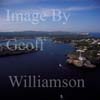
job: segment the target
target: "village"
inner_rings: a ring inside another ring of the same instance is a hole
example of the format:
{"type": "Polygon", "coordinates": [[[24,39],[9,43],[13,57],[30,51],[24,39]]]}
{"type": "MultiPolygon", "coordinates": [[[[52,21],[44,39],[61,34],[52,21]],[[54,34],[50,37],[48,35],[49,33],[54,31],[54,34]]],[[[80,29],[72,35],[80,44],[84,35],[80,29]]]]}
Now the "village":
{"type": "Polygon", "coordinates": [[[100,39],[90,38],[92,39],[86,39],[76,40],[72,40],[72,43],[75,47],[75,51],[73,53],[69,54],[68,54],[66,62],[69,64],[71,64],[77,67],[88,68],[94,68],[98,66],[99,64],[100,66],[100,39]]]}

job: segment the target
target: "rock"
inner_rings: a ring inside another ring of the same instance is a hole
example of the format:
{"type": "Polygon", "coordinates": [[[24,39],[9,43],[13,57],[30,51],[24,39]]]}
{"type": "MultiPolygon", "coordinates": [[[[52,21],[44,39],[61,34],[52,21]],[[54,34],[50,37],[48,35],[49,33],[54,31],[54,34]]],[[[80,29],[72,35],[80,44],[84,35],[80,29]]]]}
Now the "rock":
{"type": "Polygon", "coordinates": [[[77,67],[83,67],[83,63],[81,61],[77,60],[73,60],[73,65],[75,65],[77,67]]]}

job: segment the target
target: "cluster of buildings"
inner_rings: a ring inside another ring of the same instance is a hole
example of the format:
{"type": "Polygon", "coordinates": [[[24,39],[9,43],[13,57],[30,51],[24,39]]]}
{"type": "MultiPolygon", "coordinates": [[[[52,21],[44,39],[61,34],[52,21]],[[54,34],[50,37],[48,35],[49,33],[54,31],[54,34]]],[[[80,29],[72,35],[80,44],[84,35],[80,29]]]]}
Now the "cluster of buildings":
{"type": "Polygon", "coordinates": [[[75,44],[75,48],[76,48],[74,52],[73,53],[68,55],[67,63],[68,62],[70,64],[72,64],[78,67],[85,67],[92,68],[96,67],[99,63],[100,65],[100,39],[90,38],[92,39],[87,39],[73,40],[74,44],[75,44]]]}

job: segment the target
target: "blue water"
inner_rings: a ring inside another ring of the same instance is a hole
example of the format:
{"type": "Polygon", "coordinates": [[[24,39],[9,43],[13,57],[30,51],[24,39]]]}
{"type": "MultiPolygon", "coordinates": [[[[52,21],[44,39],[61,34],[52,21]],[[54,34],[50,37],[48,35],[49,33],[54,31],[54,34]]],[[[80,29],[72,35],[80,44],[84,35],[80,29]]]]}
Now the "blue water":
{"type": "MultiPolygon", "coordinates": [[[[56,44],[51,41],[53,40],[49,40],[42,42],[44,43],[43,47],[43,51],[41,51],[34,53],[27,54],[15,56],[4,57],[0,58],[0,65],[2,70],[1,73],[4,74],[4,77],[7,73],[7,75],[20,74],[45,74],[43,75],[48,74],[56,74],[54,73],[59,72],[60,69],[58,65],[60,64],[64,65],[65,63],[66,57],[65,55],[73,51],[74,49],[71,45],[67,44],[56,44]]],[[[65,70],[68,68],[66,67],[64,69],[65,70]]],[[[60,68],[62,69],[64,68],[60,68]]],[[[62,72],[61,74],[63,74],[62,72]]]]}
{"type": "Polygon", "coordinates": [[[66,54],[73,52],[74,48],[74,47],[69,44],[55,44],[52,40],[48,39],[49,40],[44,41],[44,50],[42,51],[37,52],[33,53],[26,54],[14,56],[4,57],[0,57],[0,78],[2,81],[0,83],[0,88],[5,88],[9,87],[9,81],[8,76],[11,75],[41,75],[41,77],[52,78],[72,78],[78,78],[76,79],[83,78],[85,81],[86,87],[95,88],[100,88],[100,79],[98,77],[100,74],[100,68],[99,68],[92,70],[85,70],[79,69],[75,67],[70,65],[66,65],[65,63],[66,59],[66,54]],[[59,63],[60,64],[64,65],[61,67],[59,67],[59,63]]]}

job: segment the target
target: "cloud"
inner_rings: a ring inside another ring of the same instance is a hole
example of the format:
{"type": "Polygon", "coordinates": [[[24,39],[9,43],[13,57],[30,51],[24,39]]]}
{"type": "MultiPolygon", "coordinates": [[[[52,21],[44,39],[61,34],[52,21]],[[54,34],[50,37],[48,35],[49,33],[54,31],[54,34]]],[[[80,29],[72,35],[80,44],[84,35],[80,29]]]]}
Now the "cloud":
{"type": "Polygon", "coordinates": [[[41,7],[39,8],[32,8],[30,9],[26,8],[20,9],[22,8],[18,9],[2,9],[4,8],[0,9],[0,14],[1,12],[0,16],[5,16],[7,12],[7,10],[10,10],[13,14],[14,12],[19,13],[25,13],[23,14],[27,13],[25,14],[30,13],[31,13],[31,14],[36,12],[37,13],[41,14],[41,15],[45,13],[46,15],[46,16],[50,17],[48,16],[52,16],[52,11],[55,10],[64,12],[69,13],[73,12],[77,12],[81,11],[79,12],[84,11],[88,11],[93,10],[97,9],[95,10],[100,9],[100,6],[82,6],[84,7],[80,6],[71,6],[73,7],[59,8],[54,9],[56,8],[44,8],[46,7],[42,8],[41,7]]]}
{"type": "Polygon", "coordinates": [[[78,7],[73,7],[65,8],[66,11],[83,11],[96,9],[100,9],[100,6],[89,6],[81,7],[83,6],[80,7],[76,6],[78,7]]]}
{"type": "Polygon", "coordinates": [[[64,2],[67,3],[74,2],[72,3],[76,2],[78,3],[81,2],[88,2],[86,1],[92,2],[90,1],[99,2],[100,4],[100,1],[98,0],[0,0],[0,5],[15,5],[19,4],[32,3],[50,3],[51,1],[51,3],[55,2],[59,3],[63,2],[62,3],[64,2]]]}
{"type": "MultiPolygon", "coordinates": [[[[57,9],[53,8],[41,8],[37,10],[41,12],[43,11],[48,13],[52,11],[53,9],[58,10],[71,12],[72,11],[87,11],[91,10],[100,9],[100,6],[82,6],[84,7],[80,6],[70,6],[72,7],[60,8],[55,8],[57,9]]],[[[32,9],[35,10],[37,9],[32,9]]]]}

